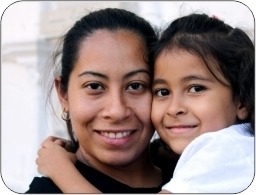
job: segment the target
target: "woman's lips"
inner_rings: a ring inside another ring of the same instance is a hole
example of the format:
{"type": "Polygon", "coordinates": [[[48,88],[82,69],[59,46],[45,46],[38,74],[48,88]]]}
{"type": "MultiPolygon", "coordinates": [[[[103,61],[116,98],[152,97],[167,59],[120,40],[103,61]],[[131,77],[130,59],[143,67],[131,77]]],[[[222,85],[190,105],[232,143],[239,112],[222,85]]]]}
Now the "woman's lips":
{"type": "Polygon", "coordinates": [[[133,132],[131,131],[118,132],[116,133],[117,132],[112,132],[100,131],[100,134],[106,137],[113,139],[118,139],[123,138],[131,134],[133,132]]]}
{"type": "Polygon", "coordinates": [[[108,130],[100,131],[96,130],[97,134],[100,135],[100,138],[103,142],[104,143],[110,146],[117,147],[124,147],[133,143],[134,137],[137,131],[135,130],[116,131],[108,130]]]}

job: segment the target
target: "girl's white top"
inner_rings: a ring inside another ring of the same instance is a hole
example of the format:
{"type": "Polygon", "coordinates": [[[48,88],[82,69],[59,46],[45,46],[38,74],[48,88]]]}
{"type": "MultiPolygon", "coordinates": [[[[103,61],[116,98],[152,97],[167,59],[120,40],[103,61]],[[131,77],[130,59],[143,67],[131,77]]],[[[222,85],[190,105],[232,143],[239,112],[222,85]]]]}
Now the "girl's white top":
{"type": "Polygon", "coordinates": [[[239,193],[249,187],[253,180],[254,176],[254,137],[244,130],[244,127],[249,127],[249,124],[242,124],[238,125],[234,125],[224,129],[214,132],[205,133],[193,140],[185,149],[180,158],[174,171],[173,179],[161,188],[173,193],[239,193]]]}

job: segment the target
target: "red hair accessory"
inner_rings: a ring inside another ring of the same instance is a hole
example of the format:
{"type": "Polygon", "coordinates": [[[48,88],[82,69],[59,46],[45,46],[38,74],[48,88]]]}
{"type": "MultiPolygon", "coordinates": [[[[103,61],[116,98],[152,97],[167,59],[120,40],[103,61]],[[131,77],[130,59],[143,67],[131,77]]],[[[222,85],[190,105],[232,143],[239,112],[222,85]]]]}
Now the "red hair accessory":
{"type": "Polygon", "coordinates": [[[214,19],[218,19],[217,20],[219,19],[216,15],[212,15],[213,20],[214,19]]]}

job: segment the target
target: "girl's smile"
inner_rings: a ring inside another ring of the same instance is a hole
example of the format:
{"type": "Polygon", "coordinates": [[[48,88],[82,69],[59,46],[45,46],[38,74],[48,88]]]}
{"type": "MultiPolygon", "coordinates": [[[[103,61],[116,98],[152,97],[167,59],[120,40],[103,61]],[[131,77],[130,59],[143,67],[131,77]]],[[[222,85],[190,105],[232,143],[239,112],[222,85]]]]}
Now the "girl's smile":
{"type": "MultiPolygon", "coordinates": [[[[240,103],[233,99],[232,92],[229,86],[226,86],[221,83],[213,76],[204,63],[204,61],[196,55],[194,55],[184,50],[178,49],[173,49],[162,52],[157,59],[155,65],[155,74],[153,84],[153,100],[151,116],[154,125],[160,136],[176,153],[181,154],[187,145],[194,139],[200,135],[207,132],[214,131],[224,128],[236,123],[237,117],[241,111],[239,108],[240,103]]],[[[223,81],[227,82],[214,66],[211,66],[215,74],[223,81]]]]}

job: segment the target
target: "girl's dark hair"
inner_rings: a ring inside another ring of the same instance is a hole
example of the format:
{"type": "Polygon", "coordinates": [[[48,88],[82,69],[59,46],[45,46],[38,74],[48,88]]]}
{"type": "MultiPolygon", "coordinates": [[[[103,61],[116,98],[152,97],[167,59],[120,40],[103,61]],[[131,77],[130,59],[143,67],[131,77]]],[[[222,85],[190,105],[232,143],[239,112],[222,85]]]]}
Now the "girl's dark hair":
{"type": "MultiPolygon", "coordinates": [[[[66,34],[62,37],[63,41],[60,51],[55,52],[57,53],[53,57],[53,63],[56,63],[58,58],[60,57],[60,73],[58,73],[58,68],[55,69],[54,77],[59,76],[61,77],[61,87],[64,92],[68,91],[67,90],[69,79],[70,74],[73,69],[78,58],[79,50],[83,41],[90,36],[97,30],[107,30],[113,32],[120,30],[125,30],[129,31],[138,35],[144,43],[147,49],[148,53],[145,53],[144,59],[147,60],[151,73],[153,74],[153,56],[150,52],[152,47],[157,41],[157,36],[156,32],[150,24],[149,22],[131,12],[127,11],[123,9],[112,8],[108,8],[92,12],[86,15],[76,22],[66,34]]],[[[72,128],[71,121],[69,120],[65,123],[67,123],[68,133],[74,146],[74,150],[78,149],[78,144],[72,133],[72,128]]],[[[52,90],[53,86],[53,82],[51,82],[51,88],[49,91],[49,95],[52,90]]]]}
{"type": "Polygon", "coordinates": [[[219,78],[213,72],[209,65],[213,60],[217,68],[230,85],[233,95],[233,99],[237,98],[247,109],[249,113],[248,117],[242,121],[238,120],[238,123],[250,122],[251,126],[248,130],[253,136],[255,131],[254,122],[254,56],[254,46],[252,41],[245,32],[238,28],[233,28],[219,19],[210,17],[205,14],[190,14],[190,15],[179,18],[173,21],[163,33],[154,48],[155,53],[154,56],[154,61],[163,51],[167,51],[175,48],[182,49],[199,56],[203,59],[208,69],[216,79],[224,85],[227,85],[219,78]]]}

